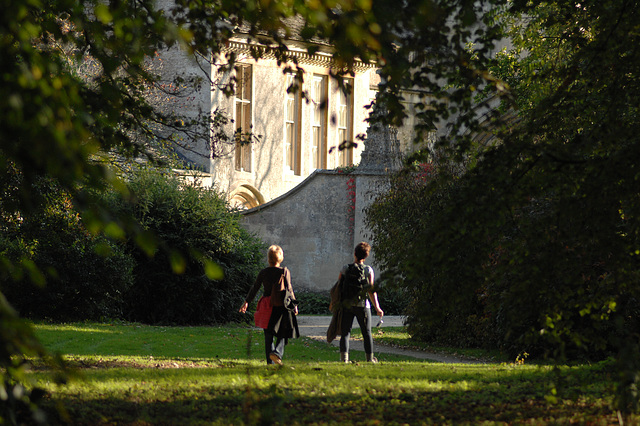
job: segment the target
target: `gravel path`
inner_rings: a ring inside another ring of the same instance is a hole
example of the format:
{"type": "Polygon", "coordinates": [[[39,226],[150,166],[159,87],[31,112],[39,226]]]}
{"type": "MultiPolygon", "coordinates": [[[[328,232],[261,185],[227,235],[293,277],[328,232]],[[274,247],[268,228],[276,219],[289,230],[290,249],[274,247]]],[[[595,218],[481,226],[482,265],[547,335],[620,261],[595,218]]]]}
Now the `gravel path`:
{"type": "MultiPolygon", "coordinates": [[[[403,349],[382,345],[375,341],[375,327],[374,330],[374,353],[383,353],[408,356],[420,359],[428,360],[445,363],[463,363],[472,364],[483,363],[483,361],[464,359],[449,355],[438,354],[425,351],[403,349]]],[[[326,332],[332,316],[306,316],[302,315],[297,317],[300,333],[302,335],[317,340],[322,341],[326,343],[326,332]]],[[[403,317],[399,316],[384,316],[381,328],[388,327],[398,327],[403,326],[403,317]]],[[[350,340],[350,351],[360,351],[364,352],[363,341],[350,340]]],[[[339,346],[339,336],[330,345],[337,347],[339,346]]],[[[373,319],[373,323],[377,325],[377,317],[373,319]]],[[[354,320],[354,328],[358,327],[357,322],[354,320]]]]}

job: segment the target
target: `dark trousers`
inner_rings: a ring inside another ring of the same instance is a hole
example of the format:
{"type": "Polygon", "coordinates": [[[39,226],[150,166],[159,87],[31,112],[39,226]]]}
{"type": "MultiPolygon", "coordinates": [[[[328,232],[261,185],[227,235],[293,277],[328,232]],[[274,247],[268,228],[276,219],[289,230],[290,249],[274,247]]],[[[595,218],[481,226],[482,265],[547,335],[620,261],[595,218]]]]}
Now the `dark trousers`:
{"type": "Polygon", "coordinates": [[[274,338],[275,336],[266,329],[264,329],[266,359],[268,364],[272,364],[273,362],[270,358],[270,354],[275,353],[281,359],[283,358],[286,341],[286,338],[282,337],[277,337],[274,345],[274,338]]]}
{"type": "Polygon", "coordinates": [[[373,354],[373,341],[371,331],[371,313],[369,308],[361,307],[352,307],[343,309],[341,328],[340,351],[348,353],[349,351],[349,342],[354,316],[357,320],[363,337],[365,353],[368,354],[373,354]]]}

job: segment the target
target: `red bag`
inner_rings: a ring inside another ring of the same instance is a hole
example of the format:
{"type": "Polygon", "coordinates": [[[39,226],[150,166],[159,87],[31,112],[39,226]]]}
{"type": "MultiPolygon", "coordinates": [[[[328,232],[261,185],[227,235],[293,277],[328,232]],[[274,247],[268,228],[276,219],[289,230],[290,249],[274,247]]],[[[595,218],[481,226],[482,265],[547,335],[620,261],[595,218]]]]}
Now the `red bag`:
{"type": "Polygon", "coordinates": [[[257,304],[257,308],[254,315],[255,325],[260,328],[266,329],[268,326],[272,311],[272,307],[271,300],[270,296],[262,296],[257,304]]]}

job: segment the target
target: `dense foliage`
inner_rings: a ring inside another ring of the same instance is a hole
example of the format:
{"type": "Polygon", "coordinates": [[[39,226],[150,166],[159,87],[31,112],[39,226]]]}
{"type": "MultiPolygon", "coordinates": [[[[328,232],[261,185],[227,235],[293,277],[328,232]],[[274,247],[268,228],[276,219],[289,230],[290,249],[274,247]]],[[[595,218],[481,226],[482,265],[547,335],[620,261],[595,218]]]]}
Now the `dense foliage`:
{"type": "MultiPolygon", "coordinates": [[[[291,34],[285,20],[297,14],[307,22],[299,35],[304,40],[319,38],[336,47],[337,75],[347,74],[358,59],[380,64],[382,84],[376,101],[388,112],[377,116],[396,124],[406,115],[401,90],[411,87],[419,130],[432,131],[446,118],[452,124],[449,136],[430,148],[438,177],[425,187],[428,223],[407,221],[416,228],[414,241],[389,247],[388,253],[400,247],[410,256],[398,272],[413,279],[406,291],[448,303],[444,326],[463,333],[460,320],[450,316],[489,312],[488,321],[497,321],[496,338],[509,338],[516,346],[542,345],[560,356],[577,350],[590,353],[611,347],[619,349],[622,394],[621,409],[637,409],[638,336],[636,329],[638,234],[637,158],[638,118],[638,3],[633,0],[576,1],[428,0],[386,1],[321,0],[317,1],[176,1],[173,10],[159,11],[153,1],[0,0],[0,97],[4,106],[0,121],[0,182],[8,182],[0,195],[1,217],[19,220],[40,215],[38,184],[43,177],[55,181],[78,208],[90,233],[121,236],[124,231],[146,251],[168,257],[173,271],[199,270],[198,257],[210,249],[200,246],[195,254],[185,247],[175,251],[144,232],[154,227],[131,224],[100,208],[92,209],[81,188],[122,187],[96,156],[110,151],[132,156],[144,152],[157,127],[176,123],[148,102],[144,92],[156,81],[146,62],[158,51],[179,44],[212,58],[221,53],[235,28],[246,28],[250,38],[269,45],[252,51],[257,56],[272,52],[285,65],[297,65],[283,41],[291,34]],[[499,112],[509,112],[508,130],[497,134],[501,143],[484,144],[473,136],[480,126],[479,106],[496,98],[474,97],[479,92],[509,100],[499,112]],[[516,49],[496,64],[488,60],[503,27],[516,29],[511,35],[516,49]],[[68,65],[89,58],[94,72],[88,80],[68,65]],[[466,160],[466,172],[450,166],[466,160]],[[490,74],[490,68],[508,84],[490,74]],[[494,299],[477,299],[492,294],[494,299]]],[[[48,273],[39,265],[2,254],[0,261],[2,280],[40,279],[48,273]]],[[[7,332],[1,344],[8,354],[22,354],[26,347],[13,345],[23,337],[7,332]]],[[[430,325],[416,312],[414,330],[427,330],[430,325]]],[[[170,225],[166,220],[157,222],[159,232],[170,225]]],[[[23,253],[19,243],[12,250],[23,253]]],[[[12,315],[6,306],[0,313],[12,315]]]]}
{"type": "Polygon", "coordinates": [[[636,1],[566,2],[515,2],[499,16],[513,43],[491,66],[492,73],[505,81],[510,94],[495,111],[502,115],[485,122],[485,130],[496,136],[489,142],[477,133],[453,134],[432,148],[437,173],[425,184],[403,188],[400,180],[372,211],[371,221],[377,229],[376,250],[389,256],[385,261],[403,280],[403,286],[415,290],[412,301],[411,330],[419,336],[478,344],[497,343],[512,353],[521,351],[561,358],[616,356],[620,375],[618,402],[622,414],[637,409],[639,322],[638,229],[640,221],[638,198],[638,104],[634,95],[640,88],[639,11],[636,1]],[[450,166],[464,158],[464,171],[450,166]],[[391,230],[399,233],[391,246],[391,230]],[[403,246],[401,254],[392,250],[403,246]]]}
{"type": "Polygon", "coordinates": [[[385,287],[395,287],[404,291],[409,331],[415,338],[442,345],[492,347],[498,344],[496,324],[486,319],[482,300],[487,300],[481,291],[483,280],[475,265],[484,261],[487,251],[483,246],[469,247],[465,242],[478,232],[484,232],[459,215],[443,215],[445,209],[466,209],[467,194],[458,182],[446,184],[433,188],[437,175],[432,165],[427,164],[414,171],[407,170],[394,177],[389,191],[378,199],[367,211],[367,221],[373,232],[377,259],[383,271],[380,280],[385,287]],[[446,232],[448,238],[439,238],[441,234],[446,232]]]}
{"type": "Polygon", "coordinates": [[[22,316],[60,321],[84,320],[98,320],[102,318],[118,318],[123,316],[124,309],[123,296],[132,286],[133,259],[125,253],[123,247],[104,237],[90,234],[82,223],[79,215],[73,207],[70,197],[53,182],[43,180],[37,184],[41,196],[45,199],[33,213],[27,217],[7,221],[0,231],[0,249],[3,255],[17,263],[37,264],[40,270],[32,269],[30,275],[21,274],[19,267],[14,270],[14,280],[3,280],[2,292],[22,316]]]}
{"type": "Polygon", "coordinates": [[[185,184],[177,178],[164,175],[157,171],[142,171],[129,182],[130,198],[126,200],[116,191],[102,194],[104,207],[122,217],[130,216],[160,241],[156,254],[143,251],[133,241],[96,236],[88,232],[66,194],[51,182],[42,182],[39,187],[47,202],[38,213],[6,225],[0,234],[4,255],[16,262],[31,262],[39,265],[43,272],[36,281],[25,275],[5,282],[1,291],[23,317],[61,321],[125,319],[148,323],[179,324],[206,324],[221,323],[240,319],[234,307],[240,305],[258,270],[264,262],[260,242],[240,228],[237,214],[230,212],[223,196],[214,191],[185,184]]]}
{"type": "Polygon", "coordinates": [[[257,273],[265,264],[263,244],[239,226],[239,214],[230,212],[224,196],[213,189],[204,189],[184,183],[176,177],[166,176],[156,172],[140,173],[130,184],[132,202],[126,202],[118,197],[109,199],[109,209],[125,216],[131,215],[146,232],[150,232],[161,242],[153,255],[142,250],[130,239],[127,244],[127,252],[135,259],[134,284],[124,297],[127,307],[125,318],[131,320],[155,324],[204,324],[221,323],[240,319],[236,308],[240,307],[257,273]]]}

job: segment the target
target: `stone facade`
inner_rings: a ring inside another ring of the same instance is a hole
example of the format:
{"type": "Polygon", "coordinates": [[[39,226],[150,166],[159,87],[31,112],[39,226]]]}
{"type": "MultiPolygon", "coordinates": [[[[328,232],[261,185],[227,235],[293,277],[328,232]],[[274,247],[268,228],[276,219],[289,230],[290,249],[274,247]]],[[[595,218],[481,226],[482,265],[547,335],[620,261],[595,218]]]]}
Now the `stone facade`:
{"type": "MultiPolygon", "coordinates": [[[[290,80],[274,59],[266,58],[255,61],[248,55],[240,56],[240,65],[250,68],[249,90],[250,96],[251,132],[258,137],[248,146],[250,153],[245,157],[247,164],[239,167],[237,163],[238,149],[236,145],[227,146],[225,152],[219,158],[212,158],[208,168],[219,188],[229,194],[233,203],[251,208],[277,197],[297,186],[317,169],[332,169],[359,163],[363,148],[361,143],[350,154],[338,149],[342,139],[340,114],[346,115],[348,138],[352,140],[358,135],[366,133],[368,112],[365,106],[370,104],[375,95],[377,75],[373,67],[362,66],[356,69],[354,76],[348,81],[353,89],[347,98],[340,93],[337,83],[330,78],[331,60],[325,55],[308,56],[302,53],[298,60],[304,70],[302,90],[310,99],[286,93],[290,80]],[[294,137],[297,141],[296,164],[291,164],[287,149],[289,127],[294,127],[294,137]],[[316,84],[320,86],[323,92],[321,96],[326,106],[317,117],[316,84]],[[314,132],[321,133],[319,146],[314,150],[314,132]],[[341,159],[340,154],[346,154],[349,158],[341,159]]],[[[211,105],[213,109],[229,112],[234,121],[229,130],[240,121],[237,96],[227,97],[217,89],[213,89],[211,105]]],[[[231,47],[242,53],[243,45],[237,41],[231,47]]],[[[229,77],[214,75],[214,79],[224,79],[229,77]]]]}
{"type": "Polygon", "coordinates": [[[228,135],[233,135],[239,125],[242,133],[252,132],[251,143],[241,148],[234,142],[228,143],[212,142],[217,145],[212,149],[205,137],[196,141],[184,141],[185,148],[181,147],[179,135],[173,135],[178,142],[177,150],[181,157],[201,172],[222,191],[228,194],[233,204],[245,208],[251,208],[273,199],[292,189],[303,181],[316,170],[351,166],[359,163],[363,147],[355,138],[365,134],[368,126],[366,121],[369,111],[366,107],[374,99],[379,79],[374,66],[363,64],[356,66],[353,75],[345,79],[351,89],[346,95],[341,92],[336,81],[330,77],[333,64],[330,53],[322,51],[310,56],[299,42],[291,42],[290,51],[304,71],[302,91],[295,94],[286,93],[292,78],[277,63],[276,59],[267,55],[255,61],[249,53],[249,44],[240,35],[229,43],[228,49],[237,55],[237,65],[232,74],[218,72],[225,59],[188,55],[178,49],[163,52],[159,57],[159,70],[169,82],[177,75],[187,81],[197,80],[202,83],[182,90],[187,96],[176,97],[175,104],[166,106],[190,117],[218,112],[232,120],[223,128],[228,135]],[[237,79],[235,95],[227,96],[223,89],[233,78],[237,79]],[[337,149],[345,139],[355,141],[357,146],[349,150],[337,149]],[[240,165],[237,156],[243,158],[240,165]]]}
{"type": "Polygon", "coordinates": [[[330,288],[336,280],[339,271],[337,267],[350,261],[354,231],[350,227],[350,209],[351,203],[347,184],[348,176],[334,171],[320,170],[315,172],[302,183],[289,192],[273,200],[246,212],[242,222],[244,228],[257,235],[268,245],[277,244],[283,248],[285,258],[283,264],[291,270],[294,288],[304,288],[316,290],[325,290],[330,288]]]}
{"type": "MultiPolygon", "coordinates": [[[[364,210],[388,184],[388,174],[399,166],[399,152],[412,149],[406,144],[401,147],[395,133],[383,128],[369,129],[366,120],[370,111],[366,108],[375,98],[379,78],[375,67],[360,63],[347,81],[351,88],[348,95],[341,93],[337,83],[330,76],[333,64],[329,47],[325,46],[313,55],[308,55],[303,45],[293,40],[289,49],[304,70],[302,91],[307,95],[307,99],[296,98],[287,92],[290,79],[274,58],[264,57],[257,61],[250,57],[246,41],[240,35],[228,45],[238,56],[235,75],[218,73],[221,58],[190,57],[177,49],[161,54],[163,73],[168,76],[201,79],[202,85],[196,85],[186,104],[176,106],[189,116],[217,111],[226,114],[232,121],[225,130],[231,135],[239,123],[245,123],[257,137],[241,148],[234,143],[217,147],[215,154],[204,140],[178,152],[187,160],[204,172],[197,180],[201,183],[210,184],[227,193],[232,203],[245,209],[242,225],[268,244],[277,244],[283,247],[285,258],[283,264],[291,269],[294,287],[312,290],[328,290],[334,284],[343,265],[352,262],[355,243],[371,239],[364,224],[364,210]],[[234,96],[226,96],[220,88],[234,76],[240,83],[234,96]],[[294,165],[289,151],[292,123],[299,141],[294,165]],[[358,145],[349,151],[337,149],[346,137],[358,145]],[[319,127],[322,141],[318,150],[313,150],[319,127]],[[239,149],[246,150],[237,161],[239,149]],[[366,135],[365,143],[355,138],[366,135]],[[291,114],[293,102],[296,111],[291,114]]],[[[366,262],[375,266],[375,253],[366,262]]],[[[190,172],[185,172],[185,178],[190,179],[190,172]]]]}
{"type": "MultiPolygon", "coordinates": [[[[388,186],[388,176],[355,171],[346,175],[337,171],[318,170],[289,192],[269,202],[245,212],[242,223],[243,227],[258,236],[268,245],[277,244],[283,248],[285,258],[283,264],[291,270],[293,286],[315,291],[329,290],[336,280],[342,266],[353,261],[353,251],[356,243],[370,239],[365,226],[363,209],[368,206],[374,197],[388,186]]],[[[376,270],[375,253],[365,262],[372,265],[376,270]]]]}
{"type": "MultiPolygon", "coordinates": [[[[368,131],[361,163],[355,170],[349,173],[338,171],[318,170],[289,192],[265,204],[244,212],[242,226],[257,235],[268,245],[277,244],[283,248],[285,258],[283,265],[291,269],[294,287],[317,291],[329,290],[336,280],[342,266],[353,261],[353,251],[356,243],[371,239],[364,222],[364,211],[378,195],[388,189],[389,175],[400,167],[400,148],[394,130],[374,125],[368,131]]],[[[374,252],[367,261],[378,272],[374,252]]]]}

